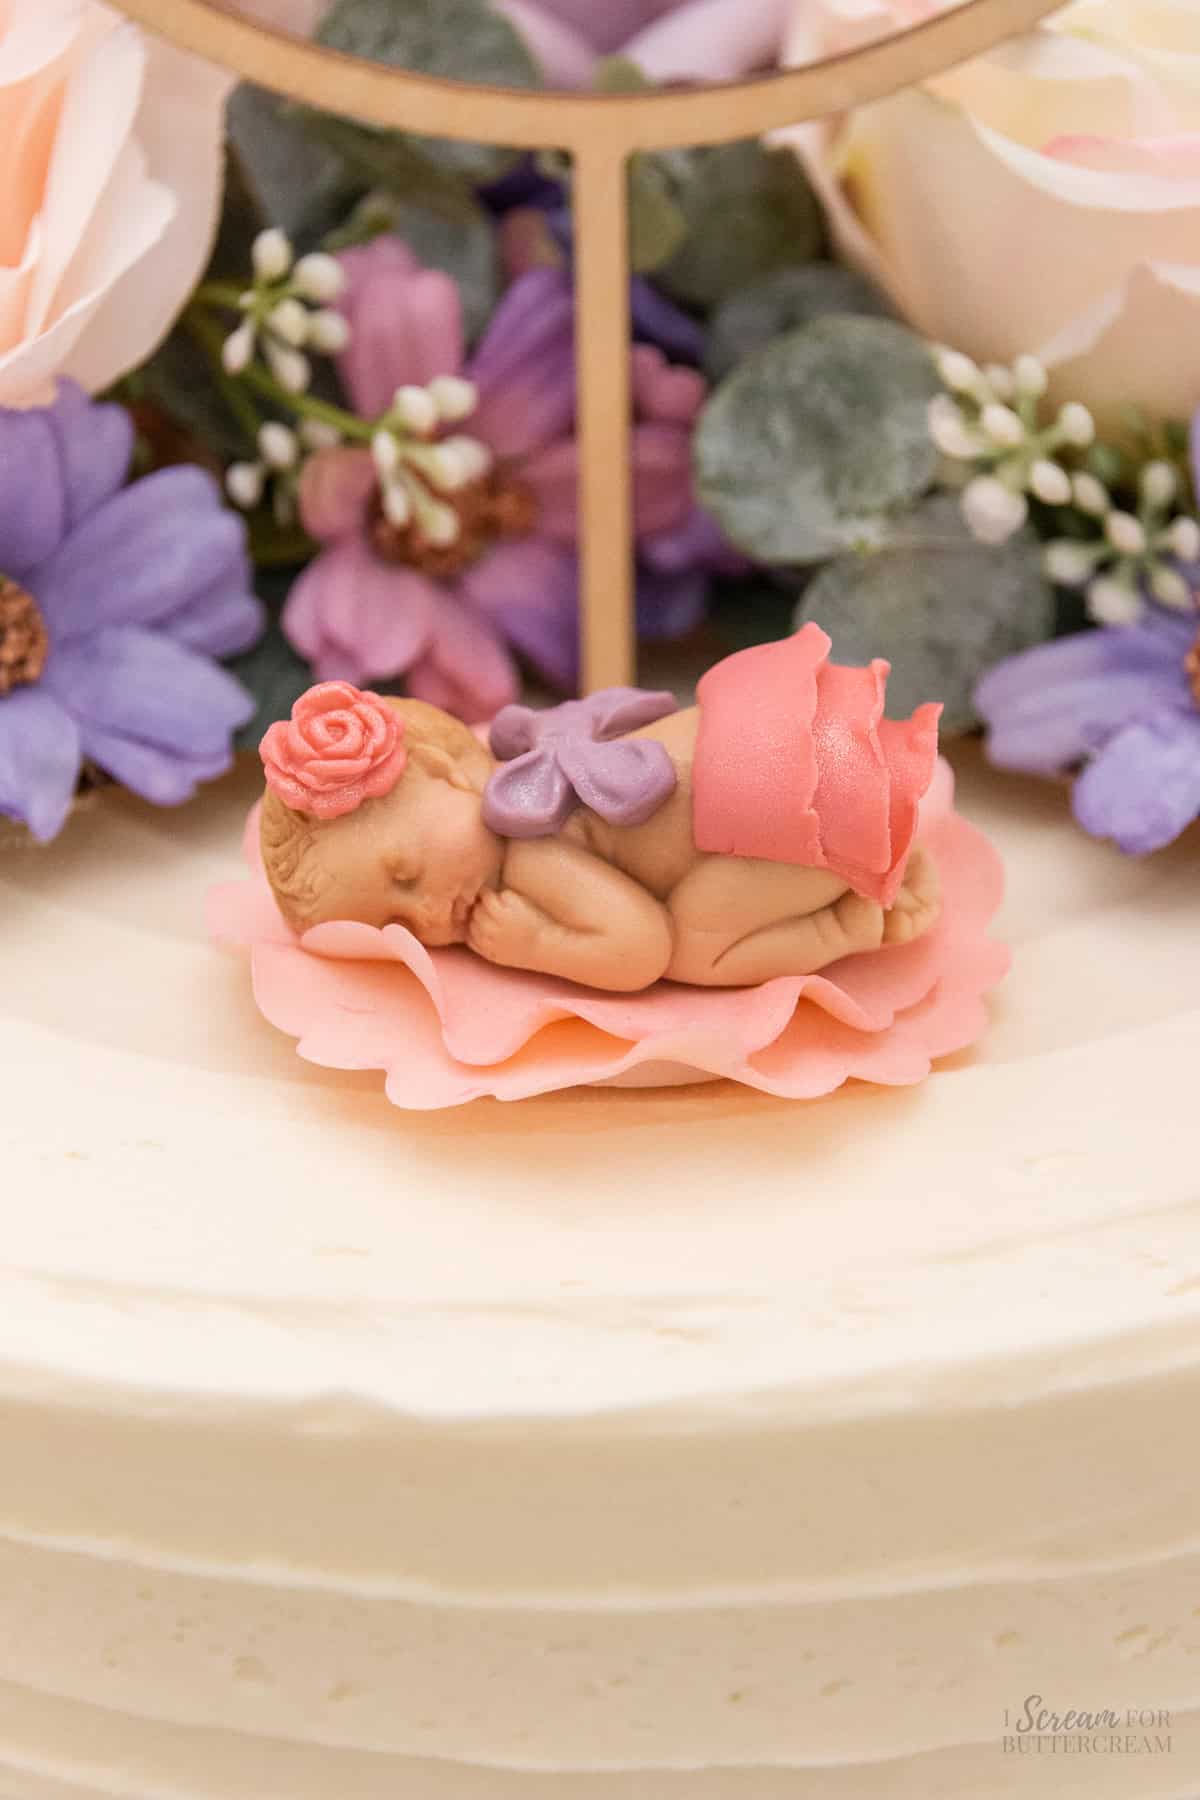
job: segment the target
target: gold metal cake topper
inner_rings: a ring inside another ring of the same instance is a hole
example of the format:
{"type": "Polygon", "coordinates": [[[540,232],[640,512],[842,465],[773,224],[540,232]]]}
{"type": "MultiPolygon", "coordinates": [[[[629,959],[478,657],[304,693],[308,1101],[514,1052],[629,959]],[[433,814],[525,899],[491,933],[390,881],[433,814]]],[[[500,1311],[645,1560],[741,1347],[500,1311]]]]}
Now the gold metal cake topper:
{"type": "Polygon", "coordinates": [[[580,638],[584,688],[626,684],[634,678],[636,657],[630,458],[627,166],[634,152],[731,142],[832,114],[881,98],[977,55],[1028,29],[1061,0],[973,0],[901,33],[820,62],[747,81],[659,92],[587,94],[529,91],[445,81],[353,57],[261,26],[204,0],[115,0],[121,10],[152,32],[293,100],[374,125],[503,146],[565,149],[574,161],[574,187],[582,550],[580,638]]]}

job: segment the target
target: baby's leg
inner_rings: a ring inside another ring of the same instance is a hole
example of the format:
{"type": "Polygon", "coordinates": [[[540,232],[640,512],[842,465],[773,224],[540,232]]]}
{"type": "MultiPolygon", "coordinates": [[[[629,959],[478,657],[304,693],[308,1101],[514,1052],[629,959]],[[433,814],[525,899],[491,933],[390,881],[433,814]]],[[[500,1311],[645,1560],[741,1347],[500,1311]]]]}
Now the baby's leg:
{"type": "Polygon", "coordinates": [[[843,957],[918,938],[940,915],[940,881],[936,864],[927,851],[918,847],[911,854],[898,897],[889,910],[860,896],[829,872],[745,859],[713,857],[691,871],[668,902],[674,929],[674,952],[668,976],[700,985],[751,985],[777,976],[814,973],[843,957]]]}
{"type": "Polygon", "coordinates": [[[879,948],[884,938],[885,913],[877,903],[862,898],[828,872],[744,859],[714,857],[693,869],[671,896],[669,906],[674,928],[674,950],[667,977],[697,985],[727,986],[756,984],[780,975],[813,973],[848,955],[879,948]]]}

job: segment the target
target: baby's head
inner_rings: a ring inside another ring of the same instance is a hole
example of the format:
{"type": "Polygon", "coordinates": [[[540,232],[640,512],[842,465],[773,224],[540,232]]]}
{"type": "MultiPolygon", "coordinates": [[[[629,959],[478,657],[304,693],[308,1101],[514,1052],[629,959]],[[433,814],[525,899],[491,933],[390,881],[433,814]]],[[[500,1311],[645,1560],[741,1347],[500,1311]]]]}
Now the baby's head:
{"type": "Polygon", "coordinates": [[[492,756],[467,727],[448,714],[420,701],[382,698],[342,682],[324,682],[297,701],[290,722],[273,725],[261,743],[268,784],[260,821],[263,866],[287,923],[300,932],[332,919],[351,919],[377,927],[400,922],[431,948],[464,940],[472,906],[483,887],[497,884],[503,860],[503,842],[482,822],[482,793],[494,766],[492,756]]]}

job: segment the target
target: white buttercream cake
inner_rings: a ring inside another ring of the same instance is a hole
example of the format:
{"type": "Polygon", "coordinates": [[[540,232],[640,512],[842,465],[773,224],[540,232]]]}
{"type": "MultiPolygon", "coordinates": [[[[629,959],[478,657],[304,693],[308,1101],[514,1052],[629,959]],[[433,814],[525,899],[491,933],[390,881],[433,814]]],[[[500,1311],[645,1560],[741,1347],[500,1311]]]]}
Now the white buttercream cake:
{"type": "Polygon", "coordinates": [[[238,825],[257,778],[249,766],[178,817],[106,795],[50,850],[0,856],[3,1233],[0,1244],[0,1782],[2,1800],[1067,1800],[1189,1800],[1200,1791],[1200,1172],[1194,1150],[1200,1032],[1197,838],[1137,863],[1080,834],[1059,790],[996,776],[961,752],[960,804],[1004,852],[1011,886],[999,927],[1015,954],[986,1038],[908,1091],[852,1085],[819,1103],[781,1103],[720,1084],[665,1092],[597,1091],[420,1116],[389,1107],[379,1077],[311,1068],[254,1011],[243,966],[208,945],[201,915],[207,885],[238,873],[238,825]],[[1069,1709],[1120,1722],[1065,1724],[1069,1709]]]}

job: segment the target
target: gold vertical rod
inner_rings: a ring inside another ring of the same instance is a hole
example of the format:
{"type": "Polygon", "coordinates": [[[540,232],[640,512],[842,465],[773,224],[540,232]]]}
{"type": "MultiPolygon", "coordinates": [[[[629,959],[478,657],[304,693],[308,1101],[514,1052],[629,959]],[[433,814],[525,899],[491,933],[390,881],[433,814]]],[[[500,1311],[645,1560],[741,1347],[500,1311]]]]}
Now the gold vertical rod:
{"type": "Polygon", "coordinates": [[[593,140],[575,151],[573,191],[581,540],[580,638],[582,691],[633,683],[636,673],[636,641],[631,422],[631,355],[627,162],[623,151],[593,140]]]}

